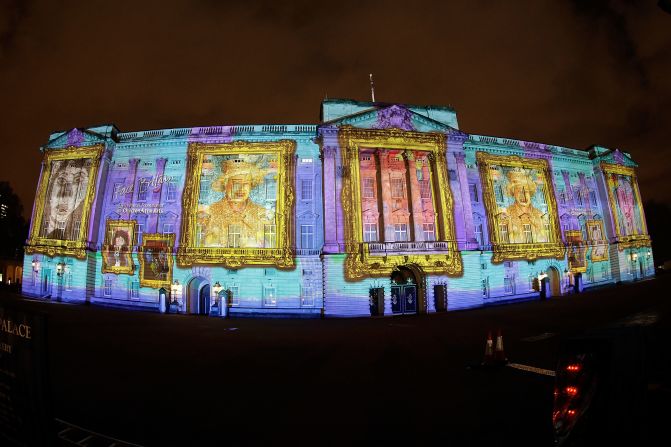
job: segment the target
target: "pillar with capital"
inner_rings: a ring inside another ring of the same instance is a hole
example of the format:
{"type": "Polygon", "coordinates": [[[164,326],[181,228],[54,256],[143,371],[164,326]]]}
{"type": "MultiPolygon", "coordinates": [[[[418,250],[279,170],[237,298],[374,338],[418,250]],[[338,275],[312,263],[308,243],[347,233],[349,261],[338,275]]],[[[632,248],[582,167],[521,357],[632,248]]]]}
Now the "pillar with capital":
{"type": "Polygon", "coordinates": [[[407,167],[408,191],[408,197],[410,202],[413,231],[413,236],[412,240],[417,241],[424,241],[423,222],[420,188],[417,176],[417,170],[415,156],[413,151],[406,150],[403,154],[406,161],[407,167]]]}

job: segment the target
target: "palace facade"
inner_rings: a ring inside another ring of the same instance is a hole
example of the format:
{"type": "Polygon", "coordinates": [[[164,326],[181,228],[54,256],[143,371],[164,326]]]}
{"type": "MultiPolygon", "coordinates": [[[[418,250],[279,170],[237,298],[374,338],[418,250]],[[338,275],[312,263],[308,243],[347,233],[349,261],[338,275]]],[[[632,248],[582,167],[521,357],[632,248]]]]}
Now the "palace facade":
{"type": "Polygon", "coordinates": [[[22,286],[24,295],[54,300],[154,309],[163,312],[216,315],[271,314],[279,316],[361,316],[435,312],[480,306],[499,301],[557,296],[611,283],[641,279],[655,273],[634,163],[628,153],[597,146],[582,150],[505,138],[469,134],[459,129],[455,110],[445,107],[324,100],[319,125],[237,125],[122,132],[112,125],[55,132],[41,149],[44,155],[25,255],[22,286]]]}

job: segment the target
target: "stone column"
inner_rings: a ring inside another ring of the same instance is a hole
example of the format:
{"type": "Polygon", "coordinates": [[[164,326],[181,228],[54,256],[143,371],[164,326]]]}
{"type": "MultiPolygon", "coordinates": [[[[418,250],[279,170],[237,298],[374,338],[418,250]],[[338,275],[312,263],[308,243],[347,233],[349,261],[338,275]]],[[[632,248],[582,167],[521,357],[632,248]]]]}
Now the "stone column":
{"type": "MultiPolygon", "coordinates": [[[[139,162],[140,160],[136,158],[129,160],[129,164],[128,171],[132,180],[132,184],[133,186],[130,190],[126,195],[126,202],[128,206],[127,208],[131,208],[134,201],[136,195],[137,181],[137,174],[139,162]]],[[[124,215],[121,217],[127,220],[130,219],[130,210],[122,214],[124,215]]]]}
{"type": "MultiPolygon", "coordinates": [[[[166,158],[159,158],[155,160],[156,166],[155,176],[153,180],[160,183],[153,187],[151,194],[151,205],[160,207],[163,187],[163,175],[165,171],[165,167],[167,160],[166,158]]],[[[158,228],[159,222],[159,213],[151,213],[149,216],[150,221],[146,224],[148,228],[154,228],[154,233],[159,233],[163,230],[158,228]]]]}
{"type": "Polygon", "coordinates": [[[389,159],[390,153],[387,151],[379,151],[380,170],[380,186],[382,194],[382,204],[383,228],[380,240],[383,242],[388,242],[393,241],[394,228],[392,221],[392,213],[391,204],[392,200],[391,195],[390,172],[389,167],[389,159]]]}
{"type": "Polygon", "coordinates": [[[424,241],[423,226],[423,220],[420,189],[419,183],[417,178],[415,157],[413,151],[405,151],[403,154],[406,162],[406,166],[408,189],[408,198],[410,202],[413,236],[412,241],[424,241]]]}
{"type": "Polygon", "coordinates": [[[465,163],[465,154],[462,152],[453,152],[456,164],[456,168],[460,190],[461,200],[455,200],[455,225],[457,233],[459,248],[464,249],[464,242],[476,243],[474,228],[472,206],[471,202],[466,164],[465,163]],[[458,203],[461,203],[462,220],[457,218],[458,203]]]}
{"type": "Polygon", "coordinates": [[[337,243],[336,220],[336,207],[339,199],[336,195],[336,184],[335,186],[336,174],[335,167],[336,147],[324,145],[322,149],[323,165],[324,179],[323,177],[324,203],[324,245],[323,249],[325,253],[335,253],[339,252],[337,243]]]}

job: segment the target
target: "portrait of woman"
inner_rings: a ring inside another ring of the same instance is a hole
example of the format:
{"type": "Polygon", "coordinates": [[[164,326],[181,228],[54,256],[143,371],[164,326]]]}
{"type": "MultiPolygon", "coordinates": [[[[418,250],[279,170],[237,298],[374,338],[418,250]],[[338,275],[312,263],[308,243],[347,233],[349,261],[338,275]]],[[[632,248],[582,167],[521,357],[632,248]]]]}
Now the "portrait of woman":
{"type": "Polygon", "coordinates": [[[107,220],[107,239],[102,251],[103,259],[103,272],[114,273],[132,273],[134,268],[132,257],[132,244],[134,233],[135,221],[115,221],[107,220]]]}

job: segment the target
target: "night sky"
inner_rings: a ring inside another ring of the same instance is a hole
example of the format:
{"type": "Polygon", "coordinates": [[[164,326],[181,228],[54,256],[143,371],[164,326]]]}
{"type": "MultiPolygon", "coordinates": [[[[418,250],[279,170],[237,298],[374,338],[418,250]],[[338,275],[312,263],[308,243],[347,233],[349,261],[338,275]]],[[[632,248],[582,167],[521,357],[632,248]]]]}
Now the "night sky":
{"type": "Polygon", "coordinates": [[[652,0],[629,1],[533,0],[507,2],[476,0],[458,2],[392,1],[269,2],[237,1],[58,1],[0,0],[0,143],[4,159],[0,165],[0,179],[9,181],[22,199],[27,217],[32,207],[42,156],[37,148],[47,142],[50,132],[113,122],[123,131],[210,125],[318,122],[320,101],[325,97],[369,100],[368,72],[374,73],[377,101],[419,104],[451,105],[457,110],[460,128],[466,132],[515,138],[583,149],[594,143],[630,152],[640,166],[638,172],[643,198],[671,202],[667,165],[671,157],[671,17],[652,0]]]}

